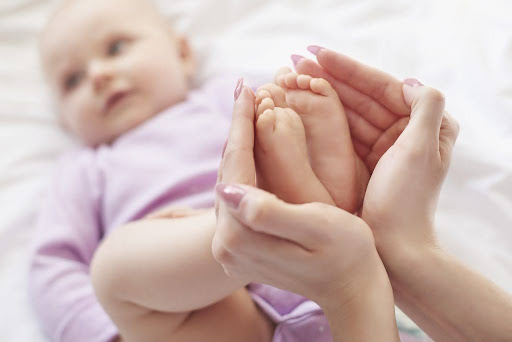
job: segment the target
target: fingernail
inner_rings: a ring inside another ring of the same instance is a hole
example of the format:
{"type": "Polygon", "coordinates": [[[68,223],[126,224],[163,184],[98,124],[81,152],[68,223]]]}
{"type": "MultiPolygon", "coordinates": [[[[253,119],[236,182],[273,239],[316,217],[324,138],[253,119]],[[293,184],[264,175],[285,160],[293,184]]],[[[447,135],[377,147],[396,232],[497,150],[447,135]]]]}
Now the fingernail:
{"type": "Polygon", "coordinates": [[[291,58],[293,62],[294,66],[297,66],[298,62],[303,59],[306,58],[300,55],[293,54],[292,53],[291,58]]]}
{"type": "Polygon", "coordinates": [[[220,183],[215,186],[216,192],[226,204],[234,209],[238,209],[240,202],[247,192],[241,188],[237,186],[220,183]]]}
{"type": "Polygon", "coordinates": [[[313,55],[317,56],[320,51],[324,49],[323,47],[315,45],[311,45],[307,47],[307,50],[313,54],[313,55]]]}
{"type": "Polygon", "coordinates": [[[223,145],[222,155],[222,159],[224,156],[224,154],[227,146],[228,140],[226,140],[224,146],[223,145]]]}
{"type": "Polygon", "coordinates": [[[234,93],[234,97],[235,101],[237,100],[240,95],[243,88],[243,85],[244,81],[243,77],[238,80],[234,93]]]}
{"type": "Polygon", "coordinates": [[[408,85],[412,87],[424,86],[425,85],[418,80],[414,78],[408,78],[404,80],[403,83],[408,85]]]}

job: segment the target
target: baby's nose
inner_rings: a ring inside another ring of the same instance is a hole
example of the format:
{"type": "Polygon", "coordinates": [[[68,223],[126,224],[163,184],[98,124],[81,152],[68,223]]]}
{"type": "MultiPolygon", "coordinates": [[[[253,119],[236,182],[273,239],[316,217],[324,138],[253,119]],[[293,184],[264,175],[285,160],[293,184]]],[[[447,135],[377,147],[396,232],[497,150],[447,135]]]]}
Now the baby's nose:
{"type": "Polygon", "coordinates": [[[104,63],[100,62],[93,62],[90,66],[89,71],[92,82],[95,90],[100,91],[105,88],[112,79],[113,78],[113,74],[112,70],[109,66],[104,63]]]}

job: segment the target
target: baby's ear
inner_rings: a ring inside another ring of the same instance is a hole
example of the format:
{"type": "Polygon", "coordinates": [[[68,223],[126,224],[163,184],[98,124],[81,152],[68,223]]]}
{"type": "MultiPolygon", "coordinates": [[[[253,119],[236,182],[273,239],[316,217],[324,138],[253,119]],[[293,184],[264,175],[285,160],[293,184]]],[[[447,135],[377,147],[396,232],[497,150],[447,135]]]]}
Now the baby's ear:
{"type": "Polygon", "coordinates": [[[185,36],[181,35],[177,35],[176,40],[177,38],[177,43],[179,51],[179,55],[182,61],[186,74],[189,79],[193,78],[195,74],[197,66],[196,57],[188,41],[185,36]]]}

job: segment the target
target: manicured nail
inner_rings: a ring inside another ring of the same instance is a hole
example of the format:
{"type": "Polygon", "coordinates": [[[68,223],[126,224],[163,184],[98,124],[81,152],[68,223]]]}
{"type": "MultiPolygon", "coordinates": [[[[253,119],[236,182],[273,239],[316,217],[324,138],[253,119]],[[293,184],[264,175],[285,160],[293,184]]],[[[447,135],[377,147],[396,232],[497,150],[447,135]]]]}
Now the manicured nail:
{"type": "Polygon", "coordinates": [[[292,53],[291,58],[293,62],[294,66],[297,66],[298,62],[303,59],[306,58],[300,55],[293,54],[292,53]]]}
{"type": "Polygon", "coordinates": [[[307,47],[307,50],[313,54],[313,55],[317,56],[319,52],[320,51],[324,49],[326,49],[325,48],[315,45],[311,45],[307,47]]]}
{"type": "Polygon", "coordinates": [[[224,156],[224,154],[227,146],[228,140],[226,140],[224,146],[223,145],[222,155],[222,159],[224,156]]]}
{"type": "Polygon", "coordinates": [[[418,80],[414,78],[408,78],[403,81],[403,83],[408,85],[414,88],[419,86],[423,86],[425,85],[418,80]]]}
{"type": "Polygon", "coordinates": [[[234,97],[235,101],[237,100],[241,93],[242,92],[244,80],[243,77],[238,80],[234,93],[234,97]]]}
{"type": "Polygon", "coordinates": [[[215,186],[216,192],[222,199],[226,204],[234,209],[238,209],[241,199],[246,195],[246,191],[241,188],[237,186],[220,183],[215,186]]]}

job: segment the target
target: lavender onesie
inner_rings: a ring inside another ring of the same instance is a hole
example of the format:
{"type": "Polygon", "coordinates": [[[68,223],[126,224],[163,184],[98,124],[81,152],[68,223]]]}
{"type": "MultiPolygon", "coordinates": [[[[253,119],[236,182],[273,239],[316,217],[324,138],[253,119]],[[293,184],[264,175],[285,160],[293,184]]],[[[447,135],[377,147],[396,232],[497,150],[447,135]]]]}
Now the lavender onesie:
{"type": "MultiPolygon", "coordinates": [[[[202,208],[212,207],[214,203],[214,188],[222,148],[228,133],[232,111],[234,79],[224,78],[211,80],[199,89],[190,92],[187,100],[170,108],[120,137],[112,145],[91,149],[86,148],[71,153],[62,160],[45,199],[38,219],[34,250],[29,277],[30,294],[37,314],[46,332],[54,342],[107,342],[117,336],[117,329],[95,298],[89,275],[89,266],[94,253],[101,240],[114,229],[128,222],[139,219],[151,212],[168,205],[202,208]]],[[[273,342],[293,342],[332,341],[325,315],[317,305],[303,297],[265,285],[251,284],[249,289],[254,300],[277,325],[273,342]]]]}

